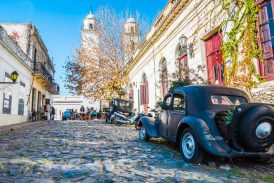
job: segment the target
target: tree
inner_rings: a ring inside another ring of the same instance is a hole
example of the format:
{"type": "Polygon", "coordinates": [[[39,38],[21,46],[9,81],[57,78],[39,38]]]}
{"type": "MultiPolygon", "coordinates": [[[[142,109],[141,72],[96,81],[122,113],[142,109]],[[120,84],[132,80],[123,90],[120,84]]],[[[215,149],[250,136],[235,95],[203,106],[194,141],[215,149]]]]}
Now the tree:
{"type": "Polygon", "coordinates": [[[220,0],[214,8],[213,7],[212,13],[216,13],[213,19],[214,20],[221,16],[228,16],[221,27],[224,28],[225,35],[223,41],[221,49],[223,53],[223,60],[230,62],[225,66],[225,81],[226,85],[230,86],[239,87],[245,90],[250,93],[250,89],[256,86],[260,78],[256,72],[255,67],[253,60],[257,59],[261,60],[262,55],[261,50],[258,45],[257,34],[257,30],[256,23],[259,11],[259,7],[254,0],[220,0]]]}
{"type": "Polygon", "coordinates": [[[128,80],[126,72],[127,64],[125,60],[126,52],[126,48],[131,45],[125,45],[123,41],[123,31],[125,20],[122,14],[118,14],[112,9],[107,6],[98,9],[95,17],[98,19],[98,25],[95,25],[95,35],[91,41],[77,49],[75,58],[66,64],[66,78],[67,88],[73,90],[79,94],[83,94],[88,97],[94,99],[103,99],[110,100],[116,97],[124,97],[126,93],[126,85],[128,80]]]}

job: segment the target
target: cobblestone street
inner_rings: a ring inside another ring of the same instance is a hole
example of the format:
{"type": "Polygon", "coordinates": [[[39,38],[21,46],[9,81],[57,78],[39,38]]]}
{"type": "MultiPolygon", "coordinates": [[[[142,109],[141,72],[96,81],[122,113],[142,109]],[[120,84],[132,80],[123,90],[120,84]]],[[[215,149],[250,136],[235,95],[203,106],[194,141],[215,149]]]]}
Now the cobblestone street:
{"type": "Polygon", "coordinates": [[[260,180],[267,182],[273,180],[274,166],[265,162],[248,162],[244,164],[240,163],[234,164],[218,160],[214,161],[208,165],[203,165],[195,166],[184,163],[177,149],[163,140],[152,140],[146,143],[138,141],[138,133],[132,126],[120,126],[110,125],[100,121],[84,122],[58,122],[45,122],[27,123],[18,128],[14,128],[0,131],[0,182],[110,182],[200,182],[248,182],[252,181],[257,182],[260,180]],[[227,166],[229,170],[224,170],[227,166]]]}

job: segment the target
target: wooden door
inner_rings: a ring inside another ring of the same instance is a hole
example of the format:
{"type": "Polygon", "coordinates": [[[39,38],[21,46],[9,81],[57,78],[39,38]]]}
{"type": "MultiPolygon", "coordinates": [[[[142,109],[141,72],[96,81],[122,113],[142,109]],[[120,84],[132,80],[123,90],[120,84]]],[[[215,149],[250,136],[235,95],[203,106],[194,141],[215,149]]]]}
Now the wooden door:
{"type": "Polygon", "coordinates": [[[211,84],[224,85],[224,63],[222,59],[222,54],[220,50],[222,43],[222,36],[221,34],[217,34],[206,40],[205,45],[206,43],[206,51],[207,67],[208,79],[210,83],[211,84]]]}

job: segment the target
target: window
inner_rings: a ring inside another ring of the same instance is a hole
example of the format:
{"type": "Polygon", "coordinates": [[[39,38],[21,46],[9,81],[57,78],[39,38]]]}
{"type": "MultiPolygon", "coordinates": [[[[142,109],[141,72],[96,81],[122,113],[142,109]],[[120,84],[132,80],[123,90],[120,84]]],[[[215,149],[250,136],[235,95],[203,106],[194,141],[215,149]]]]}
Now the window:
{"type": "Polygon", "coordinates": [[[12,93],[7,91],[4,92],[3,101],[3,114],[11,114],[12,100],[12,93]]]}
{"type": "Polygon", "coordinates": [[[135,27],[131,27],[131,29],[130,27],[131,33],[135,33],[134,28],[135,27]]]}
{"type": "Polygon", "coordinates": [[[89,29],[93,30],[93,24],[89,24],[89,29]]]}
{"type": "Polygon", "coordinates": [[[264,62],[260,64],[261,74],[267,79],[274,79],[274,30],[273,13],[272,4],[270,0],[265,0],[267,1],[262,1],[261,6],[261,10],[259,16],[259,29],[260,45],[263,51],[263,56],[264,62]]]}
{"type": "Polygon", "coordinates": [[[160,62],[160,76],[161,86],[162,92],[162,96],[166,96],[164,95],[168,92],[169,86],[168,79],[168,75],[167,62],[165,58],[160,62]]]}
{"type": "Polygon", "coordinates": [[[174,94],[173,108],[174,110],[185,111],[185,103],[184,96],[178,94],[174,94]]]}
{"type": "Polygon", "coordinates": [[[167,96],[164,101],[163,106],[164,104],[164,109],[170,109],[171,103],[171,96],[167,96]]]}
{"type": "Polygon", "coordinates": [[[35,62],[37,62],[37,49],[35,47],[34,51],[34,55],[33,60],[35,62]]]}
{"type": "Polygon", "coordinates": [[[213,95],[212,94],[211,99],[212,104],[219,105],[238,105],[242,104],[247,103],[246,99],[244,97],[236,96],[227,96],[217,95],[213,95]]]}
{"type": "Polygon", "coordinates": [[[24,115],[24,102],[23,98],[21,98],[19,99],[18,108],[18,115],[24,115]]]}
{"type": "Polygon", "coordinates": [[[146,74],[144,73],[143,72],[142,78],[142,82],[140,86],[140,95],[141,105],[147,105],[149,102],[149,86],[146,74]]]}

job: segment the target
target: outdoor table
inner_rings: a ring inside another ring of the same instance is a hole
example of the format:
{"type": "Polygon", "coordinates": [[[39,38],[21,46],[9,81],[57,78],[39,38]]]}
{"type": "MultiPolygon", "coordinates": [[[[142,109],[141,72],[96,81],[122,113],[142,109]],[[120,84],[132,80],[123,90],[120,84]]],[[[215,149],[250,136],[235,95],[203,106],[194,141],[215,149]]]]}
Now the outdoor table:
{"type": "Polygon", "coordinates": [[[87,113],[81,112],[79,113],[80,119],[81,120],[85,120],[86,114],[87,113]]]}

